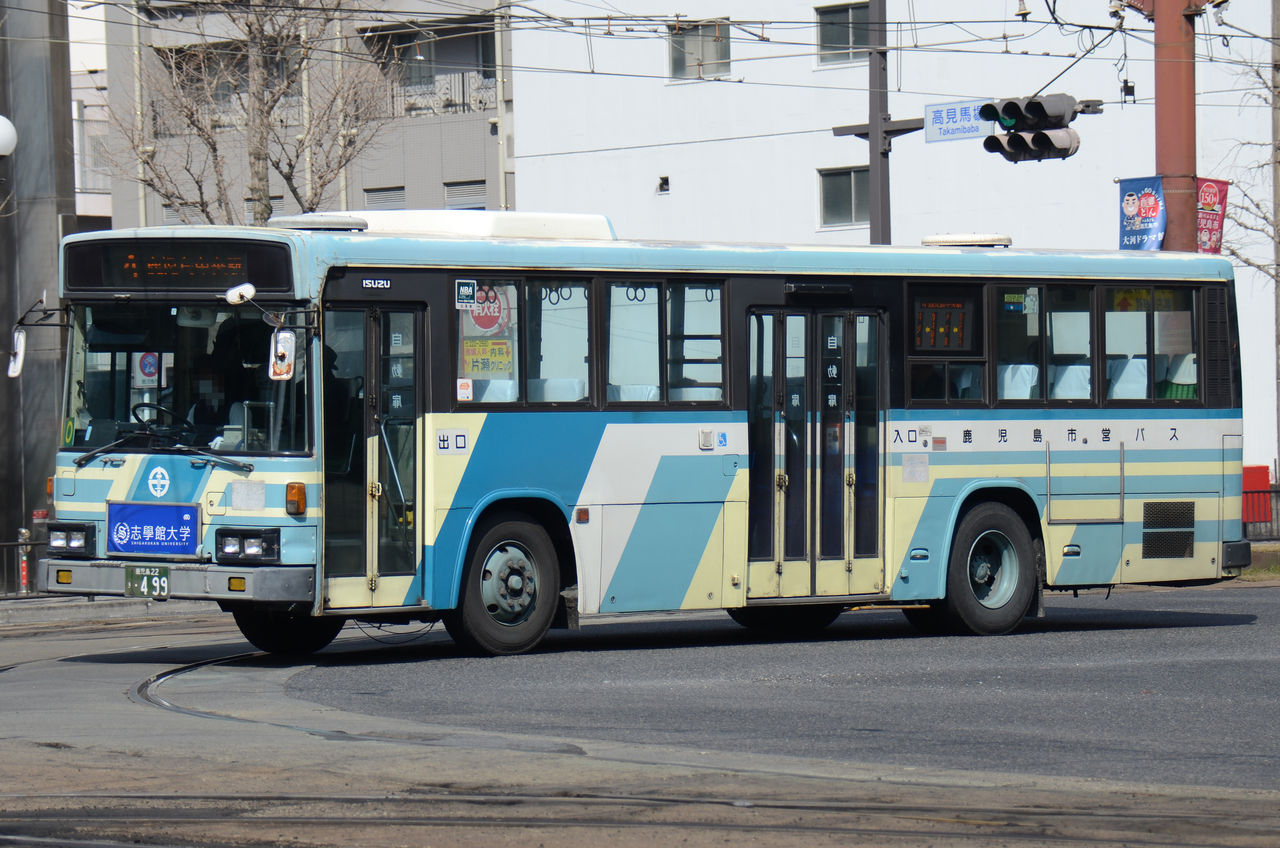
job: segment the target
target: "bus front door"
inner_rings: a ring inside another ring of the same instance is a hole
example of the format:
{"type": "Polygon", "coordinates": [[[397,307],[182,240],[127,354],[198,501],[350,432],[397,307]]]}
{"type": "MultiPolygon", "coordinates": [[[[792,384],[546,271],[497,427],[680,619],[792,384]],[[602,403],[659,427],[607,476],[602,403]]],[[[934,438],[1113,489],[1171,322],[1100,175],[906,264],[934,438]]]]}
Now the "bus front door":
{"type": "Polygon", "coordinates": [[[884,584],[880,526],[879,321],[876,314],[817,309],[753,313],[750,318],[749,533],[747,599],[856,596],[882,593],[884,584]]]}
{"type": "Polygon", "coordinates": [[[324,607],[329,610],[414,606],[421,603],[421,582],[415,579],[423,550],[418,512],[421,392],[416,379],[422,320],[421,311],[391,308],[346,308],[326,304],[323,334],[324,341],[322,438],[325,473],[323,563],[324,607]]]}

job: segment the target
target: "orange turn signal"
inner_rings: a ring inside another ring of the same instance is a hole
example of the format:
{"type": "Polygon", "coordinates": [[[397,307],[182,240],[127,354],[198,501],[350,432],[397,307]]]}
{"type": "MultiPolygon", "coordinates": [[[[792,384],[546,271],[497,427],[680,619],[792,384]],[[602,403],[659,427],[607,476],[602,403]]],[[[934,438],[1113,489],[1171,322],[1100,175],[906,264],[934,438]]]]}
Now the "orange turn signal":
{"type": "Polygon", "coordinates": [[[297,482],[289,482],[286,486],[286,512],[290,515],[304,515],[307,509],[306,488],[305,483],[297,482]]]}

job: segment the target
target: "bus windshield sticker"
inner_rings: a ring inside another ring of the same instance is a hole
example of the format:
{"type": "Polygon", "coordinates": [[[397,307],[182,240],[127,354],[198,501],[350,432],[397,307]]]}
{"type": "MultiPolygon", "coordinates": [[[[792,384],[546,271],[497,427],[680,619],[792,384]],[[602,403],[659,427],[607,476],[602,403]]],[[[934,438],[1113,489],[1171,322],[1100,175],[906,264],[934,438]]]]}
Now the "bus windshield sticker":
{"type": "Polygon", "coordinates": [[[472,379],[462,378],[457,380],[456,396],[458,401],[473,401],[473,383],[472,379]]]}
{"type": "Polygon", "coordinates": [[[455,281],[455,306],[457,310],[464,311],[473,311],[476,307],[476,281],[472,279],[459,279],[455,281]]]}

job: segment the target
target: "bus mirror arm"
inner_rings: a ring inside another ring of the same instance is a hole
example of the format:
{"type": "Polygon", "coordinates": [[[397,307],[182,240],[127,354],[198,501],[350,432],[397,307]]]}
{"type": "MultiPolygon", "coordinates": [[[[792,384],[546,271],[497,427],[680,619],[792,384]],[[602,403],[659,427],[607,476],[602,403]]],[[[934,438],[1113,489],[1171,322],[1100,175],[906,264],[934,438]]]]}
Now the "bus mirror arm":
{"type": "Polygon", "coordinates": [[[67,320],[56,321],[52,320],[62,314],[62,310],[44,307],[46,296],[43,292],[41,296],[15,323],[12,331],[7,374],[8,378],[16,378],[21,375],[25,359],[26,345],[26,327],[51,327],[66,328],[70,326],[67,320]]]}

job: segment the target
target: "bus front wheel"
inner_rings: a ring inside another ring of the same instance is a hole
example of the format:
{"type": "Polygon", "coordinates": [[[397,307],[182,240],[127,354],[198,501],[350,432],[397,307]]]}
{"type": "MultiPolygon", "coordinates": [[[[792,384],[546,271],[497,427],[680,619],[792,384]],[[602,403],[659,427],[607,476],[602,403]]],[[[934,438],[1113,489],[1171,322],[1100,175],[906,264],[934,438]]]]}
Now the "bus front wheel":
{"type": "Polygon", "coordinates": [[[521,517],[508,516],[480,530],[472,547],[461,590],[458,608],[443,619],[449,634],[464,649],[492,655],[521,653],[532,649],[545,635],[554,617],[559,589],[559,566],[554,545],[543,526],[521,517]]]}
{"type": "Polygon", "coordinates": [[[1018,514],[1004,503],[981,503],[965,514],[957,528],[951,551],[947,579],[947,610],[952,621],[962,629],[975,634],[990,635],[1006,633],[1014,629],[1029,611],[1036,587],[1036,564],[1033,540],[1027,527],[1018,514]]]}
{"type": "Polygon", "coordinates": [[[300,656],[311,654],[324,648],[334,639],[345,624],[345,619],[332,617],[315,617],[306,612],[243,607],[233,610],[233,617],[243,636],[258,649],[273,654],[300,656]]]}

